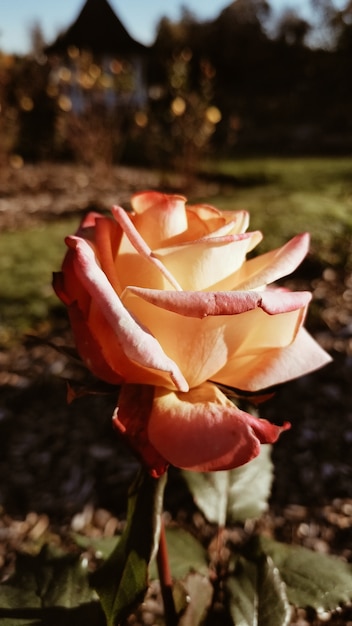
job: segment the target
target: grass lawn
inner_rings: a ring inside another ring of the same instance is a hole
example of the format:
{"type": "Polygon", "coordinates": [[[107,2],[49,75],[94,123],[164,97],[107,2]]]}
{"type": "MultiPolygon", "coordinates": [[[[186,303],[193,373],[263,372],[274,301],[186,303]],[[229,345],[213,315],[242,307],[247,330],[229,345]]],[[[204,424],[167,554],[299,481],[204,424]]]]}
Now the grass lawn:
{"type": "Polygon", "coordinates": [[[237,183],[235,190],[229,188],[212,198],[212,203],[220,209],[247,209],[251,215],[251,228],[262,230],[265,239],[261,245],[265,249],[276,247],[297,233],[307,231],[311,233],[312,241],[311,252],[325,264],[340,266],[352,263],[352,158],[306,159],[299,158],[289,159],[262,158],[218,162],[209,166],[213,172],[215,168],[219,173],[234,179],[237,183]]]}
{"type": "MultiPolygon", "coordinates": [[[[217,162],[207,166],[208,170],[221,174],[225,180],[224,185],[215,185],[210,196],[201,199],[222,209],[247,209],[251,214],[251,229],[263,230],[264,238],[259,250],[264,251],[281,245],[292,236],[303,231],[309,231],[312,236],[311,254],[325,265],[352,268],[352,159],[281,159],[264,158],[217,162]]],[[[4,344],[41,322],[45,323],[51,308],[59,303],[52,292],[51,281],[52,272],[60,268],[65,248],[63,238],[76,230],[78,218],[64,219],[56,222],[44,223],[40,227],[1,233],[0,272],[0,343],[4,344]]],[[[191,202],[198,199],[189,197],[191,202]]]]}
{"type": "Polygon", "coordinates": [[[66,249],[63,238],[68,234],[73,233],[77,226],[77,219],[71,219],[56,222],[46,223],[36,228],[22,231],[10,232],[3,232],[0,237],[1,244],[0,261],[0,343],[6,344],[10,340],[19,335],[30,330],[36,324],[46,320],[51,307],[55,306],[58,301],[51,287],[52,272],[59,270],[66,249]]]}

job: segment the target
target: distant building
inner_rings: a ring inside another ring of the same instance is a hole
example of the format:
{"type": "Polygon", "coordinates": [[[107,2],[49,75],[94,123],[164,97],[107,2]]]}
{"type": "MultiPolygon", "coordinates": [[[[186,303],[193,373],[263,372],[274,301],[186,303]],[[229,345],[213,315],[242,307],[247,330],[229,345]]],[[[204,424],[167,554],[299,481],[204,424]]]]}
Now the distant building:
{"type": "Polygon", "coordinates": [[[54,94],[61,98],[61,108],[80,114],[93,106],[100,105],[110,110],[120,106],[130,106],[141,109],[147,102],[146,65],[149,52],[148,48],[131,37],[109,4],[108,0],[87,0],[74,23],[51,44],[46,48],[45,52],[51,60],[52,67],[50,87],[54,94]]]}

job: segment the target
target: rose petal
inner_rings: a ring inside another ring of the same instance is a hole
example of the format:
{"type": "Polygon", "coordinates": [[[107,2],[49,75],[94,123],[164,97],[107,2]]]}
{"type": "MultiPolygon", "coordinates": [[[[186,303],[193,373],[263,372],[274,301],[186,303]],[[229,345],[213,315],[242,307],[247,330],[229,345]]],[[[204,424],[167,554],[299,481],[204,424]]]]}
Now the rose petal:
{"type": "MultiPolygon", "coordinates": [[[[74,265],[75,252],[72,249],[71,236],[67,236],[65,241],[69,249],[64,259],[62,267],[62,272],[54,274],[53,281],[53,286],[56,293],[61,300],[68,306],[74,302],[78,302],[80,310],[88,316],[91,299],[85,288],[75,274],[74,265]]],[[[89,212],[82,220],[76,232],[76,236],[87,241],[87,245],[91,246],[95,253],[97,254],[95,242],[96,236],[96,225],[98,221],[105,220],[102,215],[95,212],[89,212]]],[[[109,222],[113,223],[111,219],[109,222]]]]}
{"type": "MultiPolygon", "coordinates": [[[[203,242],[220,243],[222,237],[224,243],[226,242],[225,237],[231,236],[235,242],[235,240],[242,241],[240,240],[248,238],[249,244],[247,252],[249,252],[260,243],[263,238],[261,231],[254,231],[247,233],[238,233],[236,228],[236,224],[235,220],[230,220],[219,228],[206,235],[193,243],[203,242]]],[[[230,242],[230,238],[226,241],[230,242]]]]}
{"type": "Polygon", "coordinates": [[[141,191],[143,192],[138,192],[132,195],[131,200],[131,205],[134,211],[138,214],[143,214],[143,213],[155,210],[157,212],[165,210],[166,211],[170,210],[172,213],[176,209],[178,212],[185,205],[186,199],[183,195],[171,194],[167,194],[156,191],[141,191]]]}
{"type": "MultiPolygon", "coordinates": [[[[98,378],[111,384],[118,385],[122,383],[127,372],[125,370],[121,372],[122,359],[120,359],[117,367],[114,361],[115,353],[111,359],[110,352],[106,350],[106,343],[101,335],[96,336],[93,330],[88,325],[85,317],[77,305],[77,303],[73,303],[68,308],[71,327],[74,334],[77,351],[91,372],[98,378]]],[[[95,330],[99,332],[99,325],[95,330]]],[[[110,340],[110,346],[113,345],[110,340]]]]}
{"type": "MultiPolygon", "coordinates": [[[[74,270],[74,262],[75,254],[73,250],[68,250],[62,266],[62,272],[55,273],[53,276],[53,287],[56,293],[66,306],[70,306],[73,302],[77,302],[81,311],[88,317],[91,302],[91,298],[89,294],[78,278],[74,270]]],[[[69,237],[66,240],[69,246],[69,237]]]]}
{"type": "Polygon", "coordinates": [[[186,200],[183,196],[175,195],[171,195],[153,191],[134,194],[131,200],[132,207],[136,214],[131,217],[135,227],[148,246],[153,249],[165,245],[171,239],[187,231],[188,225],[186,210],[185,205],[186,200]]]}
{"type": "Polygon", "coordinates": [[[156,389],[153,405],[148,424],[149,440],[158,452],[172,464],[178,467],[195,471],[208,471],[232,469],[248,462],[257,456],[260,450],[260,443],[274,443],[282,431],[290,426],[285,423],[281,428],[242,411],[232,404],[216,386],[206,382],[200,387],[191,390],[187,393],[168,392],[163,389],[156,389]]]}
{"type": "Polygon", "coordinates": [[[122,386],[119,396],[118,406],[115,411],[113,417],[113,424],[116,429],[146,466],[154,477],[159,477],[167,470],[168,462],[160,454],[149,441],[147,430],[147,421],[152,407],[154,392],[154,388],[147,385],[129,385],[122,386]]]}
{"type": "MultiPolygon", "coordinates": [[[[72,237],[69,243],[75,249],[74,264],[75,274],[92,298],[92,303],[96,305],[98,310],[102,314],[111,328],[126,357],[132,361],[144,367],[167,372],[178,389],[188,389],[188,386],[181,372],[177,366],[163,351],[159,343],[150,333],[145,331],[135,320],[123,305],[107,278],[96,262],[93,250],[84,240],[72,237]]],[[[91,322],[91,327],[94,328],[94,322],[91,322]]]]}
{"type": "Polygon", "coordinates": [[[101,218],[96,220],[95,229],[95,235],[96,253],[98,257],[102,271],[105,273],[114,289],[117,293],[121,293],[122,288],[117,273],[115,263],[115,257],[121,241],[123,231],[113,219],[101,218]]]}
{"type": "Polygon", "coordinates": [[[244,290],[255,289],[271,283],[293,272],[306,256],[309,250],[310,237],[308,233],[304,233],[293,238],[283,246],[267,253],[246,261],[242,266],[237,275],[233,277],[232,289],[244,290]]]}
{"type": "Polygon", "coordinates": [[[115,206],[111,209],[115,218],[120,225],[136,251],[143,259],[146,259],[156,267],[163,276],[167,279],[171,286],[178,290],[182,289],[174,277],[163,264],[155,255],[141,236],[130,219],[125,211],[121,207],[115,206]]]}
{"type": "Polygon", "coordinates": [[[199,292],[187,291],[179,292],[148,289],[131,286],[126,289],[155,306],[189,317],[203,318],[208,316],[231,315],[236,315],[259,307],[271,315],[288,312],[306,307],[312,298],[311,293],[306,291],[296,292],[273,290],[261,292],[248,291],[212,292],[199,292]]]}
{"type": "Polygon", "coordinates": [[[268,349],[262,352],[258,351],[257,354],[233,354],[224,367],[212,378],[216,382],[235,387],[242,390],[255,392],[282,383],[307,374],[326,365],[331,362],[331,358],[308,333],[305,329],[301,327],[293,343],[285,347],[268,349]]]}
{"type": "Polygon", "coordinates": [[[89,239],[91,234],[94,238],[94,229],[97,219],[102,219],[103,216],[101,214],[94,211],[89,211],[83,218],[75,234],[77,236],[81,236],[84,238],[89,239]]]}
{"type": "Polygon", "coordinates": [[[187,213],[191,213],[198,216],[199,220],[206,226],[208,234],[209,233],[213,232],[226,223],[231,222],[233,223],[233,232],[238,234],[243,233],[247,230],[249,223],[249,213],[243,210],[235,211],[222,211],[210,205],[202,204],[197,204],[195,205],[186,205],[187,213]]]}
{"type": "Polygon", "coordinates": [[[222,216],[227,220],[235,221],[235,232],[239,234],[244,232],[248,229],[250,218],[248,211],[242,210],[235,211],[221,211],[222,216]]]}
{"type": "Polygon", "coordinates": [[[156,250],[155,255],[175,278],[184,290],[195,291],[210,290],[214,284],[233,274],[240,268],[244,261],[247,253],[254,245],[253,240],[258,241],[261,236],[260,232],[238,235],[230,235],[218,238],[204,239],[179,246],[156,250]]]}
{"type": "Polygon", "coordinates": [[[169,245],[194,241],[203,237],[213,232],[226,224],[226,221],[219,210],[209,205],[192,205],[194,206],[187,205],[186,209],[188,224],[187,232],[185,237],[177,239],[169,245]]]}
{"type": "Polygon", "coordinates": [[[270,316],[259,307],[234,315],[210,315],[201,318],[184,316],[158,307],[141,298],[133,288],[124,291],[121,297],[124,304],[137,318],[143,320],[171,359],[178,364],[190,387],[196,386],[208,379],[213,379],[216,373],[226,368],[226,363],[231,362],[230,370],[233,377],[231,385],[237,387],[236,380],[242,380],[241,365],[244,356],[251,363],[274,348],[281,348],[292,343],[305,318],[305,308],[296,309],[270,316]]]}

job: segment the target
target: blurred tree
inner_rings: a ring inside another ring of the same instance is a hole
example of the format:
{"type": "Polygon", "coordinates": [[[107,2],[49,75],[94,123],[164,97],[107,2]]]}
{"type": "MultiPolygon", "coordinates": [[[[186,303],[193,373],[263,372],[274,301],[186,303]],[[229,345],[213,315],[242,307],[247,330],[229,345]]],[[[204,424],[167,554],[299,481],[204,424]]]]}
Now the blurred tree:
{"type": "Polygon", "coordinates": [[[292,9],[286,9],[281,15],[276,25],[275,39],[285,43],[290,46],[292,45],[301,46],[305,45],[306,38],[311,30],[311,24],[301,17],[292,9]]]}
{"type": "Polygon", "coordinates": [[[19,129],[15,150],[25,159],[36,160],[52,158],[56,107],[48,93],[48,86],[50,67],[46,60],[37,61],[29,56],[17,59],[13,69],[8,95],[10,104],[17,109],[19,129]]]}
{"type": "Polygon", "coordinates": [[[41,26],[39,22],[34,22],[30,27],[29,33],[30,39],[30,55],[34,57],[38,62],[45,62],[45,56],[43,52],[45,48],[47,43],[45,40],[44,34],[41,26]]]}
{"type": "Polygon", "coordinates": [[[14,68],[16,61],[14,56],[4,54],[0,52],[0,165],[6,163],[13,152],[17,140],[18,132],[18,115],[17,108],[11,100],[9,96],[14,68]]]}
{"type": "MultiPolygon", "coordinates": [[[[130,63],[116,55],[104,62],[74,45],[68,47],[60,62],[55,56],[50,67],[42,53],[43,37],[39,24],[33,24],[31,30],[31,54],[24,58],[14,58],[9,66],[0,57],[0,133],[3,151],[16,150],[25,158],[72,157],[91,163],[96,160],[110,162],[128,157],[129,161],[175,167],[192,174],[200,159],[214,149],[232,154],[232,150],[286,152],[304,150],[315,152],[334,146],[334,151],[350,151],[352,146],[352,122],[350,114],[352,103],[351,59],[352,41],[352,0],[346,1],[345,9],[337,10],[332,0],[310,0],[314,13],[310,24],[293,9],[282,12],[273,26],[273,13],[267,0],[234,0],[213,20],[201,22],[184,6],[177,22],[164,17],[159,24],[155,41],[147,56],[147,79],[142,91],[133,89],[139,79],[132,72],[130,63]],[[132,91],[143,96],[131,102],[132,91]],[[116,93],[121,102],[116,107],[116,93]]],[[[99,46],[104,44],[103,29],[92,28],[88,18],[91,38],[99,31],[99,46]]],[[[91,0],[88,4],[100,12],[101,0],[91,0]]],[[[116,39],[113,35],[110,41],[115,46],[116,39]]]]}
{"type": "Polygon", "coordinates": [[[334,17],[334,23],[335,27],[338,31],[337,42],[337,49],[344,52],[351,53],[352,51],[352,1],[350,0],[344,9],[338,12],[334,17]]]}
{"type": "Polygon", "coordinates": [[[341,30],[341,18],[340,11],[337,10],[334,4],[333,0],[309,0],[313,11],[315,25],[313,42],[315,47],[333,51],[336,47],[341,30]]]}
{"type": "Polygon", "coordinates": [[[178,51],[180,40],[177,40],[177,44],[170,56],[164,58],[163,67],[166,77],[162,87],[151,100],[149,111],[148,126],[146,130],[147,136],[147,152],[152,161],[160,166],[167,168],[171,166],[183,175],[185,188],[190,185],[199,165],[199,161],[208,153],[212,136],[221,118],[221,113],[219,109],[214,103],[214,84],[215,71],[211,64],[205,59],[199,59],[193,52],[190,46],[178,51]]]}

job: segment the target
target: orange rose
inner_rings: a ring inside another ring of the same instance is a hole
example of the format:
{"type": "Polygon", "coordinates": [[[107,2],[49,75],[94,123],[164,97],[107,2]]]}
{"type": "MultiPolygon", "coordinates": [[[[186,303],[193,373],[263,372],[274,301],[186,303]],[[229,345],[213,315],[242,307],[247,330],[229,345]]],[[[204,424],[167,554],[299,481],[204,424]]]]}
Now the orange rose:
{"type": "Polygon", "coordinates": [[[293,271],[308,252],[309,238],[307,234],[299,235],[277,250],[246,260],[246,255],[263,239],[259,231],[246,233],[249,220],[247,212],[225,212],[206,205],[187,206],[184,197],[145,191],[132,197],[132,214],[117,206],[112,209],[114,220],[92,213],[86,217],[76,235],[67,237],[68,250],[61,272],[54,276],[54,290],[67,306],[78,351],[92,373],[107,382],[122,386],[114,422],[155,476],[160,475],[170,463],[179,467],[200,471],[228,469],[244,464],[258,455],[261,443],[273,443],[288,425],[276,426],[242,411],[226,397],[216,384],[244,391],[257,391],[302,375],[327,363],[330,358],[302,327],[311,294],[266,287],[271,283],[293,271]]]}

